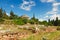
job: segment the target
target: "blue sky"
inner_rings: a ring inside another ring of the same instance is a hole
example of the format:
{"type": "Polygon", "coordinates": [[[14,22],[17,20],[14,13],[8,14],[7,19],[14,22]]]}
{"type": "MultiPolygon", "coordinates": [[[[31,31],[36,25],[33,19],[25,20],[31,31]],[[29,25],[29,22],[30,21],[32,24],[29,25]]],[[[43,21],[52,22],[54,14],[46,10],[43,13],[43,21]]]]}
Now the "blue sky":
{"type": "Polygon", "coordinates": [[[56,18],[57,16],[60,20],[60,7],[59,9],[60,5],[60,0],[0,0],[0,8],[1,8],[7,12],[8,15],[10,11],[13,10],[15,14],[19,15],[20,16],[25,14],[29,16],[30,17],[32,17],[33,13],[35,14],[36,18],[37,18],[41,21],[46,20],[50,18],[51,20],[56,18]]]}

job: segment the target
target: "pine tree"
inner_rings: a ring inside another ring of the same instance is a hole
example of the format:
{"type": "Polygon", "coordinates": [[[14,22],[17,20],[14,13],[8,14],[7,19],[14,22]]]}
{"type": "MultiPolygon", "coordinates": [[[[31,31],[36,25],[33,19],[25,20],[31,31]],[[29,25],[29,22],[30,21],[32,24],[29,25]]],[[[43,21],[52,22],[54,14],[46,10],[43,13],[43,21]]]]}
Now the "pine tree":
{"type": "Polygon", "coordinates": [[[50,23],[50,19],[48,19],[49,24],[50,23]]]}
{"type": "Polygon", "coordinates": [[[10,14],[10,19],[13,19],[14,17],[15,16],[13,11],[11,11],[10,14]]]}
{"type": "Polygon", "coordinates": [[[55,26],[58,26],[58,17],[56,17],[56,19],[54,23],[55,26]]]}
{"type": "Polygon", "coordinates": [[[54,22],[55,22],[53,18],[52,23],[54,26],[54,22]]]}
{"type": "Polygon", "coordinates": [[[36,18],[35,20],[35,15],[34,13],[32,19],[31,17],[31,21],[34,25],[36,22],[35,23],[36,18]]]}
{"type": "Polygon", "coordinates": [[[17,19],[18,17],[16,14],[15,15],[13,11],[11,11],[10,14],[10,19],[17,19]]]}
{"type": "Polygon", "coordinates": [[[35,20],[35,14],[32,15],[34,16],[30,19],[35,20]]]}
{"type": "Polygon", "coordinates": [[[8,19],[8,14],[7,16],[5,9],[3,13],[3,18],[8,19]]]}
{"type": "Polygon", "coordinates": [[[2,7],[0,10],[0,18],[2,18],[2,14],[3,16],[2,12],[3,14],[2,9],[2,7]]]}

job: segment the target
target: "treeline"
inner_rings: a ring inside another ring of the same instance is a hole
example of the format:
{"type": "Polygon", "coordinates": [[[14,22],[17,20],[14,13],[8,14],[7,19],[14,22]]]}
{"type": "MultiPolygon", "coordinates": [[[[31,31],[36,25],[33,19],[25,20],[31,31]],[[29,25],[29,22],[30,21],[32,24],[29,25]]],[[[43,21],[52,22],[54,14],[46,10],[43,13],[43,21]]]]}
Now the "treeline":
{"type": "Polygon", "coordinates": [[[0,18],[9,19],[14,19],[18,17],[17,14],[16,16],[12,10],[10,11],[10,15],[7,15],[6,11],[4,9],[3,11],[1,7],[0,10],[0,18]]]}
{"type": "Polygon", "coordinates": [[[11,15],[7,15],[6,11],[4,9],[3,11],[1,7],[0,9],[0,23],[2,23],[6,20],[13,20],[14,24],[16,24],[21,25],[29,23],[32,24],[38,24],[38,22],[39,22],[37,18],[36,19],[34,13],[33,16],[31,19],[26,18],[22,18],[22,17],[15,14],[14,13],[11,9],[10,14],[11,15]]]}
{"type": "Polygon", "coordinates": [[[52,20],[49,19],[48,21],[48,25],[60,26],[60,21],[57,16],[55,21],[54,19],[52,20]]]}
{"type": "Polygon", "coordinates": [[[11,9],[10,14],[11,15],[7,15],[6,11],[4,9],[3,11],[1,7],[0,10],[0,23],[4,23],[5,20],[11,20],[15,23],[13,24],[23,25],[28,23],[33,24],[37,24],[44,25],[49,26],[47,25],[54,26],[60,26],[60,19],[59,21],[57,16],[55,21],[54,19],[52,20],[48,19],[48,23],[47,21],[41,21],[43,22],[39,21],[36,17],[35,19],[35,14],[33,14],[33,17],[28,19],[28,18],[23,17],[22,19],[22,17],[15,14],[14,13],[11,9]]]}
{"type": "Polygon", "coordinates": [[[53,26],[60,26],[60,21],[57,16],[55,21],[54,19],[52,20],[48,19],[48,23],[47,21],[44,21],[40,22],[39,20],[39,24],[43,24],[47,26],[50,26],[48,25],[53,26]]]}

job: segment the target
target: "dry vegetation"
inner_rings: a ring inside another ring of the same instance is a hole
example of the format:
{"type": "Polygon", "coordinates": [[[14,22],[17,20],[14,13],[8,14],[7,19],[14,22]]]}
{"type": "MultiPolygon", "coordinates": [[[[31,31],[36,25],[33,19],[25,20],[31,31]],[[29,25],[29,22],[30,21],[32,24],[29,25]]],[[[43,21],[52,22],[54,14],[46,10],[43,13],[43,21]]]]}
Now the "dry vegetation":
{"type": "Polygon", "coordinates": [[[58,28],[54,26],[48,26],[48,27],[41,25],[35,25],[37,24],[33,25],[29,24],[21,25],[7,24],[9,25],[5,24],[0,24],[0,40],[59,40],[60,31],[56,29],[58,28]]]}

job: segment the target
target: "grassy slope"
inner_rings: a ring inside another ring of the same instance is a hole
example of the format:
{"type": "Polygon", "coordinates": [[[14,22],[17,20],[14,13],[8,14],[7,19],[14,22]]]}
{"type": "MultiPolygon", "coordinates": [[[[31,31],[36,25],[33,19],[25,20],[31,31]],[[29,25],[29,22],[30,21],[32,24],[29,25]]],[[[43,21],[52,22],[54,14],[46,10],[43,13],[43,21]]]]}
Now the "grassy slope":
{"type": "Polygon", "coordinates": [[[56,40],[54,39],[60,35],[60,31],[54,31],[56,32],[46,33],[41,33],[33,36],[32,34],[29,38],[25,39],[22,40],[44,40],[42,38],[44,37],[48,40],[56,40]]]}

